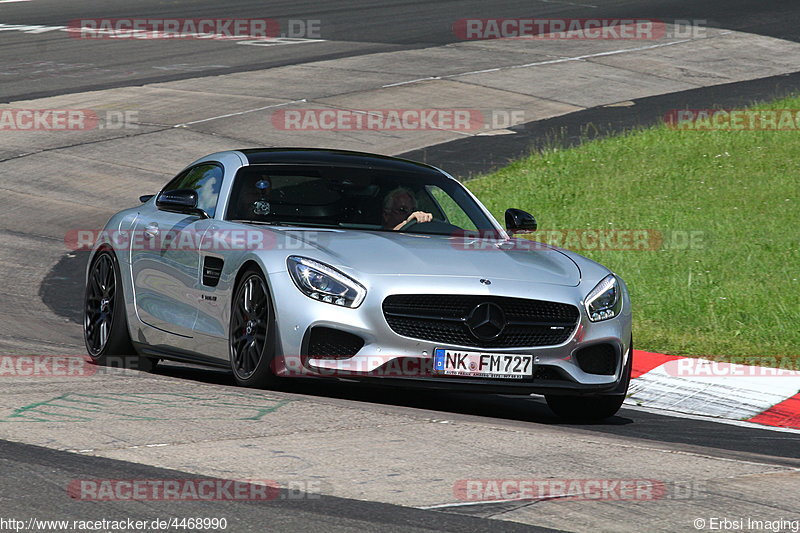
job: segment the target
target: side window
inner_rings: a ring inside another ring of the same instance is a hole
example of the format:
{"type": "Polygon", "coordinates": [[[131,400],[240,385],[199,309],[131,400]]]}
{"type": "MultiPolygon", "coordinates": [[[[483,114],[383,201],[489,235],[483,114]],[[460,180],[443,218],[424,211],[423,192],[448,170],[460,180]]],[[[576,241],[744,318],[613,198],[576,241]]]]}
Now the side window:
{"type": "Polygon", "coordinates": [[[185,189],[193,189],[197,191],[198,195],[198,207],[204,210],[210,217],[214,217],[218,197],[221,186],[224,173],[222,168],[219,164],[213,163],[202,163],[183,172],[177,176],[164,187],[164,190],[185,189]]]}
{"type": "Polygon", "coordinates": [[[470,218],[449,194],[437,186],[430,185],[425,187],[438,204],[445,216],[445,221],[458,227],[465,230],[476,230],[477,228],[470,218]]]}

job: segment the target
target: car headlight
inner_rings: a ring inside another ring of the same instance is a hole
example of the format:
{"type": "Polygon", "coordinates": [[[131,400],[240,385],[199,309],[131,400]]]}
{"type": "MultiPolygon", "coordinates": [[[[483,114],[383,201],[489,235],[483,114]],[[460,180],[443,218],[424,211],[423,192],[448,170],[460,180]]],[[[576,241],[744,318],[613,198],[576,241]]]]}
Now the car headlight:
{"type": "Polygon", "coordinates": [[[298,256],[290,256],[287,260],[287,264],[290,275],[298,288],[310,298],[335,305],[354,308],[358,307],[362,302],[366,294],[366,289],[356,281],[339,271],[323,263],[310,259],[298,256]]]}
{"type": "Polygon", "coordinates": [[[614,275],[609,275],[600,282],[587,296],[584,302],[585,308],[590,320],[593,322],[603,321],[617,316],[620,312],[622,305],[622,298],[620,292],[619,283],[617,279],[614,275]]]}

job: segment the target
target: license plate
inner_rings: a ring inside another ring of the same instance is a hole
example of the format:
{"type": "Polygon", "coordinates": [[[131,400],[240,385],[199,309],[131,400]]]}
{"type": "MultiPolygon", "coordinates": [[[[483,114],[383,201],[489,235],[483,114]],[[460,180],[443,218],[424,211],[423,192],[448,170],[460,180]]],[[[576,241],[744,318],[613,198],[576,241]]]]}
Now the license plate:
{"type": "Polygon", "coordinates": [[[434,352],[434,372],[438,374],[455,376],[493,378],[521,379],[532,376],[533,356],[529,354],[505,354],[487,353],[442,349],[436,348],[434,352]]]}

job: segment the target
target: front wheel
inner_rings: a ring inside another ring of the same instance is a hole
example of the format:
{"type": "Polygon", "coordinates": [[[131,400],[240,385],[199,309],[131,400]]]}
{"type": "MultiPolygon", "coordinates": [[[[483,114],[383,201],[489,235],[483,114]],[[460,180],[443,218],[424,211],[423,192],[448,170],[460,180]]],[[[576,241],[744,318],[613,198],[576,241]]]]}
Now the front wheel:
{"type": "Polygon", "coordinates": [[[231,306],[231,317],[229,331],[229,351],[231,367],[236,381],[241,387],[265,388],[277,385],[278,379],[271,369],[275,352],[275,320],[271,299],[264,276],[257,269],[248,269],[242,277],[235,291],[231,306]]]}
{"type": "Polygon", "coordinates": [[[630,382],[633,354],[632,340],[629,349],[629,356],[620,381],[613,394],[605,395],[572,396],[552,395],[545,396],[548,407],[558,416],[569,419],[590,420],[602,420],[615,415],[621,407],[626,397],[630,382]]]}
{"type": "Polygon", "coordinates": [[[120,271],[116,258],[112,252],[106,250],[97,254],[93,260],[89,272],[85,293],[83,325],[85,344],[94,364],[151,372],[159,360],[152,358],[138,355],[131,342],[128,327],[120,271]]]}
{"type": "Polygon", "coordinates": [[[614,396],[565,396],[547,395],[546,400],[549,407],[555,414],[561,417],[570,419],[599,420],[605,419],[615,415],[621,407],[625,397],[624,395],[614,396]]]}

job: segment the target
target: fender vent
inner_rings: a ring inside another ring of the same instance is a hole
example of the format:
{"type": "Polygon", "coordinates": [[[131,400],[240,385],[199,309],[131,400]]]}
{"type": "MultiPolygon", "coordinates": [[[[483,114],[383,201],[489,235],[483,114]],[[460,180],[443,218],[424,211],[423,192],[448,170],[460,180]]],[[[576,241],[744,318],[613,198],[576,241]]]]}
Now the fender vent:
{"type": "Polygon", "coordinates": [[[219,283],[224,261],[218,257],[206,256],[203,261],[202,278],[202,284],[211,287],[216,287],[219,283]]]}

